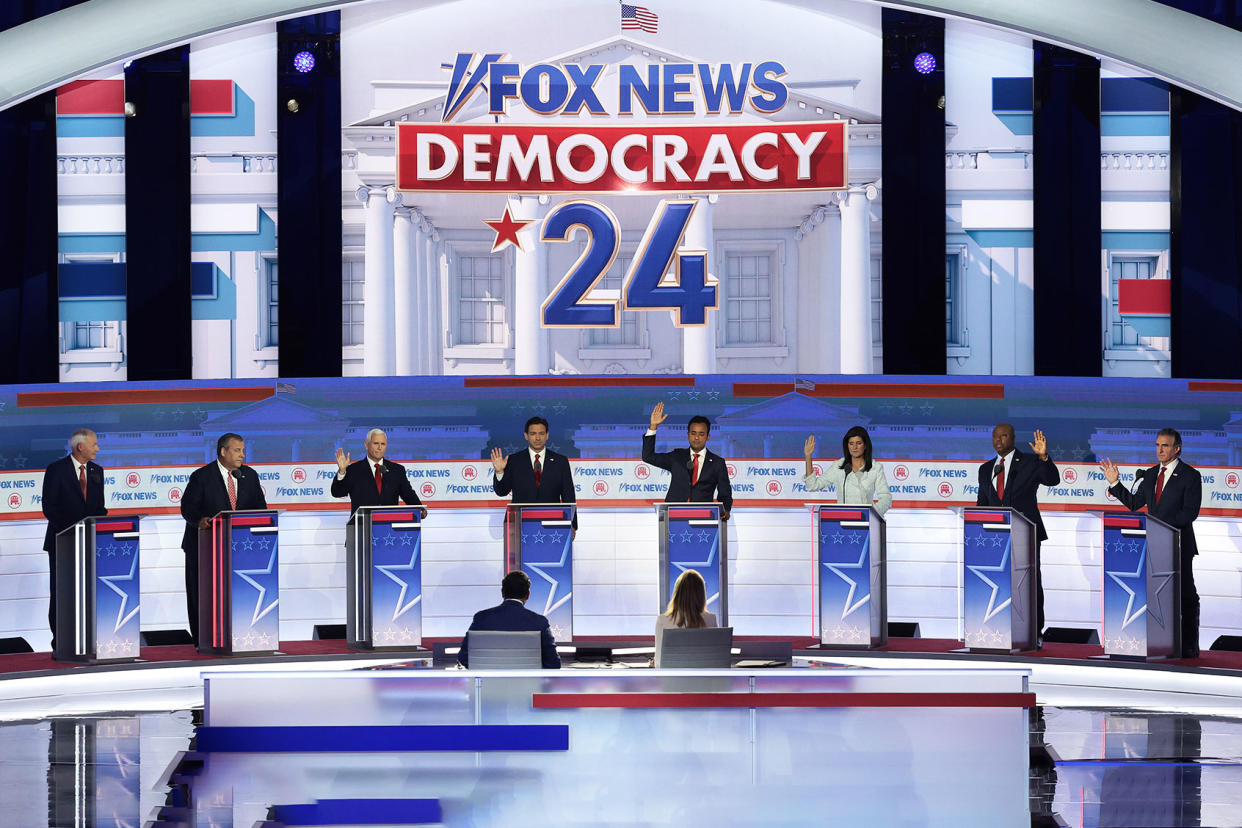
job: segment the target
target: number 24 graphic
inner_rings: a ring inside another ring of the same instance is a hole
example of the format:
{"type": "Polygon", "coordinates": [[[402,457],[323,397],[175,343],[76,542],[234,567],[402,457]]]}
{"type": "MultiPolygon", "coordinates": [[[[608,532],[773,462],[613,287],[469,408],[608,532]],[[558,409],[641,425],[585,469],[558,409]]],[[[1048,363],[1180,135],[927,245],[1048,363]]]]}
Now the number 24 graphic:
{"type": "Polygon", "coordinates": [[[582,227],[589,236],[586,249],[542,305],[542,322],[545,327],[617,327],[622,301],[625,309],[675,309],[679,326],[706,325],[706,310],[718,308],[717,284],[707,281],[707,250],[682,250],[678,248],[697,203],[692,200],[663,200],[643,236],[624,281],[621,300],[603,300],[586,298],[615,260],[621,239],[618,219],[603,205],[583,199],[563,203],[550,212],[543,222],[541,241],[568,242],[575,227],[582,227]],[[660,283],[665,273],[675,264],[675,281],[660,283]]]}

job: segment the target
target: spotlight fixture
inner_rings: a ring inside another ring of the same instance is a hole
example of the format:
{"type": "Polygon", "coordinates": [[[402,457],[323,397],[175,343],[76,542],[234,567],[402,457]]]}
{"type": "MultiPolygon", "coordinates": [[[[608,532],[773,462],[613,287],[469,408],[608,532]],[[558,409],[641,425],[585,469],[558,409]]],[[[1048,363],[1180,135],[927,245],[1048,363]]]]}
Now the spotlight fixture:
{"type": "Polygon", "coordinates": [[[125,117],[131,118],[136,116],[136,108],[134,103],[129,101],[125,101],[123,110],[125,117]]]}
{"type": "Polygon", "coordinates": [[[315,66],[315,56],[309,51],[304,50],[298,52],[293,59],[293,67],[300,73],[307,73],[313,70],[315,66]]]}
{"type": "Polygon", "coordinates": [[[913,62],[913,66],[916,72],[924,75],[929,74],[935,70],[937,65],[937,61],[934,55],[930,52],[924,51],[915,56],[913,62]]]}
{"type": "Polygon", "coordinates": [[[297,99],[289,99],[286,103],[287,110],[291,113],[296,113],[300,110],[300,105],[297,99]]]}

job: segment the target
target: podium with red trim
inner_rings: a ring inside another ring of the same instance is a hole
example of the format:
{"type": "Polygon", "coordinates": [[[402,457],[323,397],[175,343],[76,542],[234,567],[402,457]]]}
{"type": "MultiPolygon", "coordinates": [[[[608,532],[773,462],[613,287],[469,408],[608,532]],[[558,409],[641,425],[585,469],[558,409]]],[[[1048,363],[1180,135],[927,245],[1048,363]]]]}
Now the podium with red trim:
{"type": "Polygon", "coordinates": [[[509,504],[505,517],[505,543],[506,571],[522,570],[531,580],[531,594],[526,604],[528,608],[547,617],[554,639],[560,642],[572,641],[573,627],[573,527],[576,505],[571,503],[548,503],[544,504],[509,504]]]}
{"type": "Polygon", "coordinates": [[[199,534],[199,653],[215,655],[275,653],[279,644],[279,575],[278,510],[220,511],[199,534]]]}
{"type": "Polygon", "coordinates": [[[705,583],[708,611],[714,613],[720,627],[728,626],[728,577],[727,532],[720,503],[656,503],[659,528],[659,613],[665,612],[677,579],[684,570],[693,569],[699,572],[705,583]]]}
{"type": "Polygon", "coordinates": [[[1034,561],[1036,534],[1034,523],[1013,508],[963,508],[962,605],[966,648],[973,652],[1016,652],[1036,649],[1037,644],[1037,624],[1034,561]]]}
{"type": "Polygon", "coordinates": [[[1104,654],[1115,659],[1148,660],[1177,657],[1180,653],[1180,531],[1147,513],[1103,513],[1103,580],[1102,589],[1104,654]]]}
{"type": "Polygon", "coordinates": [[[362,506],[355,511],[347,524],[346,547],[347,608],[346,628],[348,645],[354,650],[409,649],[421,645],[422,582],[421,577],[421,508],[405,506],[362,506]]]}
{"type": "Polygon", "coordinates": [[[886,531],[884,518],[872,507],[817,504],[812,507],[817,567],[821,646],[837,648],[865,648],[886,646],[887,642],[886,559],[886,531]]]}
{"type": "Polygon", "coordinates": [[[139,655],[140,633],[140,594],[139,515],[120,518],[86,517],[56,535],[56,644],[53,656],[58,661],[85,663],[134,661],[139,655]]]}

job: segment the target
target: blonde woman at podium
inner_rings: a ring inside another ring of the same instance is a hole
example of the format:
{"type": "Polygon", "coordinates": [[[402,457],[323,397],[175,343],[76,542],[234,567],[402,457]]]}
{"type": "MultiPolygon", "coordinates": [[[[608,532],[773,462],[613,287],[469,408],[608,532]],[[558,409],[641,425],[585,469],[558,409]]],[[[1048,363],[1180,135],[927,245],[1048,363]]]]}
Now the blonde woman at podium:
{"type": "Polygon", "coordinates": [[[823,475],[815,475],[812,460],[816,444],[814,435],[808,436],[804,446],[804,456],[806,463],[804,482],[809,492],[822,490],[831,485],[836,487],[839,505],[873,506],[880,515],[884,515],[891,506],[892,496],[881,464],[872,459],[872,443],[866,430],[858,425],[848,430],[843,439],[843,459],[839,462],[834,461],[823,475]]]}
{"type": "Polygon", "coordinates": [[[696,570],[688,569],[683,571],[674,584],[672,595],[666,611],[657,617],[655,632],[656,653],[651,663],[660,664],[661,631],[670,628],[702,628],[719,626],[714,614],[706,610],[707,599],[704,579],[696,570]]]}

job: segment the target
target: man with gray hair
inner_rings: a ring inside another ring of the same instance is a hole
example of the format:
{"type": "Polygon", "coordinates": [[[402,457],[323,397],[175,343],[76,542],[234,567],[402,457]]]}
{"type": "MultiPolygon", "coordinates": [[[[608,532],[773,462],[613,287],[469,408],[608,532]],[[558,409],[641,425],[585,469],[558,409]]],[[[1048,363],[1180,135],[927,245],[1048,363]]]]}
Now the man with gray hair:
{"type": "Polygon", "coordinates": [[[55,645],[56,625],[55,611],[56,571],[55,559],[56,535],[86,517],[106,516],[103,468],[94,462],[99,449],[97,436],[91,429],[82,428],[75,431],[70,438],[71,454],[50,464],[45,471],[42,488],[42,510],[48,522],[44,547],[49,556],[50,591],[49,625],[53,638],[53,650],[55,645]]]}
{"type": "MultiPolygon", "coordinates": [[[[404,467],[385,458],[387,443],[386,433],[375,427],[368,432],[365,443],[367,457],[352,463],[349,454],[342,448],[336,449],[337,474],[330,487],[332,496],[338,498],[348,495],[351,501],[351,516],[359,506],[384,506],[397,505],[398,499],[407,505],[421,506],[421,501],[411,486],[404,467]]],[[[421,508],[421,515],[425,518],[428,510],[421,508]]]]}

